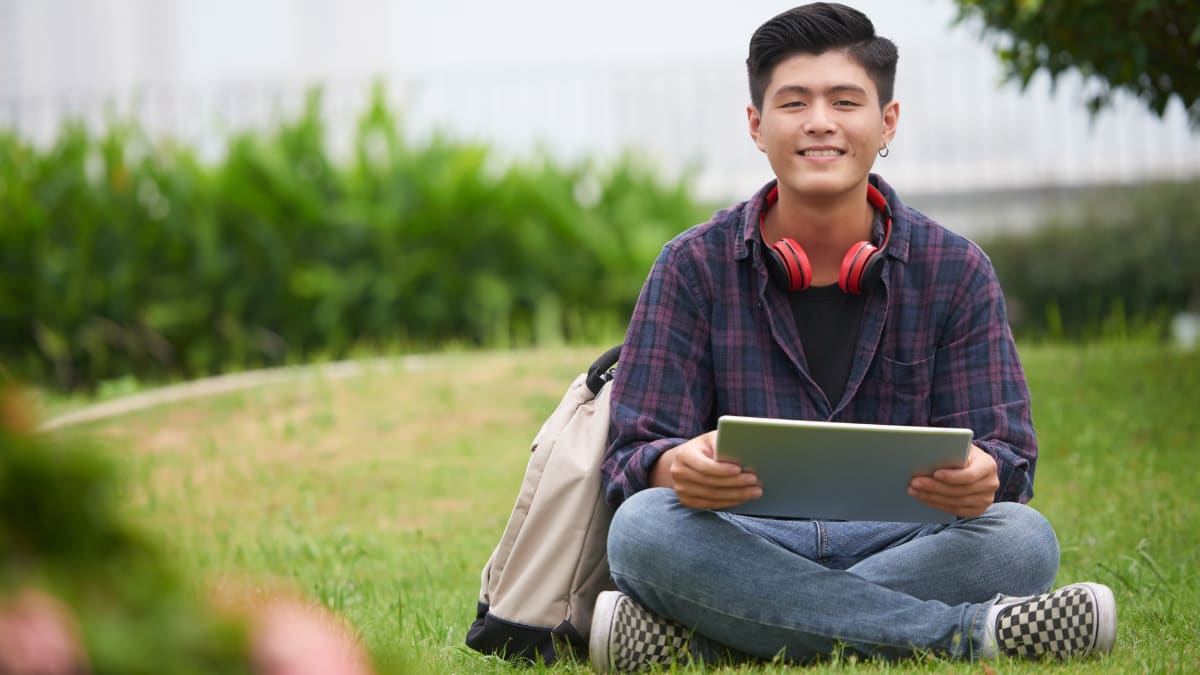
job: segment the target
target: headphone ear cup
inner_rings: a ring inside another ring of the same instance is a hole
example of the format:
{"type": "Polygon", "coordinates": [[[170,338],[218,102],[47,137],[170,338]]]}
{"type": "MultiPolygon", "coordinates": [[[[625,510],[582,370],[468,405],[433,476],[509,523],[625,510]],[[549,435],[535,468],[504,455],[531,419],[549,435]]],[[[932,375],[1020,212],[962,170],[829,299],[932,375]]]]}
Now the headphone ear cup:
{"type": "Polygon", "coordinates": [[[882,272],[885,258],[881,251],[877,250],[869,258],[863,267],[859,283],[860,292],[865,293],[870,292],[879,282],[882,276],[882,272]]]}
{"type": "Polygon", "coordinates": [[[776,283],[789,291],[802,291],[807,289],[811,283],[812,273],[810,262],[802,247],[790,238],[785,238],[766,248],[767,255],[766,259],[769,273],[776,283]]]}
{"type": "Polygon", "coordinates": [[[873,285],[874,279],[867,274],[869,268],[871,275],[878,276],[879,268],[876,255],[878,248],[866,241],[860,241],[851,247],[844,256],[839,275],[839,286],[844,293],[851,294],[860,294],[873,285]]]}

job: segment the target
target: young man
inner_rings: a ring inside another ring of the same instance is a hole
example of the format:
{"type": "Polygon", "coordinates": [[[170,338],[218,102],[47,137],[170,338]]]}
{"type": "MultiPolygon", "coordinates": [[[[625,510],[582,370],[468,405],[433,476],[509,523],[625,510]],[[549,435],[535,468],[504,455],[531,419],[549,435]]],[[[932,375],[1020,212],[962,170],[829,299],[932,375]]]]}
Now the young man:
{"type": "Polygon", "coordinates": [[[609,536],[610,567],[619,590],[598,599],[590,642],[592,663],[600,672],[632,670],[677,658],[810,660],[840,647],[869,656],[903,657],[924,649],[955,658],[987,658],[997,654],[1064,657],[1109,652],[1114,642],[1116,617],[1112,592],[1101,584],[1075,584],[1047,594],[1058,570],[1059,552],[1054,530],[1029,506],[1037,451],[1026,385],[993,269],[978,247],[904,205],[892,188],[870,170],[896,132],[900,109],[891,96],[898,52],[860,12],[838,4],[815,3],[787,11],[762,25],[751,38],[748,65],[752,103],[747,109],[750,133],[777,177],[754,196],[668,242],[649,274],[631,321],[612,393],[612,431],[603,473],[608,500],[618,507],[609,536]],[[756,475],[714,458],[715,423],[722,414],[883,424],[968,427],[975,433],[965,466],[910,480],[909,491],[917,500],[958,516],[950,525],[760,519],[717,511],[762,495],[756,475]]]}

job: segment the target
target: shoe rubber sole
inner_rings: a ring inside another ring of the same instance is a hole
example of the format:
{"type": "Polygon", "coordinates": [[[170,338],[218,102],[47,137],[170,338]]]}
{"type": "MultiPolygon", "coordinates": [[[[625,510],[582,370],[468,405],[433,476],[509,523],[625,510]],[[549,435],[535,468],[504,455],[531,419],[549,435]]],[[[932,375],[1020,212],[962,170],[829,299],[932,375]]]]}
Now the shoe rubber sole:
{"type": "Polygon", "coordinates": [[[1088,582],[1083,582],[1075,585],[1087,588],[1093,596],[1097,614],[1096,619],[1097,632],[1090,654],[1110,653],[1115,645],[1117,618],[1115,600],[1111,589],[1105,585],[1088,582]]]}
{"type": "Polygon", "coordinates": [[[595,605],[588,639],[589,660],[594,670],[600,673],[607,673],[612,672],[611,635],[618,605],[624,594],[618,591],[603,591],[598,596],[595,605]]]}

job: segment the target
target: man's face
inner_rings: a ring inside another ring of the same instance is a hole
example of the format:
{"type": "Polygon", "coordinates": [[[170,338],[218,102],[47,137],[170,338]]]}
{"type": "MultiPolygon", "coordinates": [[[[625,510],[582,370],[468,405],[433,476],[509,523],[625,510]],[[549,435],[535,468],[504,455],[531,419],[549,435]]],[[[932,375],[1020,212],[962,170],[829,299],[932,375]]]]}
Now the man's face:
{"type": "Polygon", "coordinates": [[[858,195],[865,189],[865,183],[878,151],[893,137],[900,108],[894,100],[881,110],[875,85],[865,70],[841,51],[830,51],[819,55],[800,54],[789,57],[776,65],[765,91],[761,111],[750,105],[748,111],[750,131],[757,146],[765,153],[783,191],[789,191],[805,198],[830,198],[850,193],[858,195]]]}

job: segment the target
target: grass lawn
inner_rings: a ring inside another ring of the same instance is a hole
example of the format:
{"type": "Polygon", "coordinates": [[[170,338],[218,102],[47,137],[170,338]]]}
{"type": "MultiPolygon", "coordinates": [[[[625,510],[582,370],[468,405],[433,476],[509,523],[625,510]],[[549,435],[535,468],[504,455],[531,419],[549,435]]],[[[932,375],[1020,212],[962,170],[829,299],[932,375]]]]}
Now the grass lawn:
{"type": "MultiPolygon", "coordinates": [[[[453,353],[399,362],[347,379],[308,379],[157,407],[80,427],[112,448],[127,478],[124,504],[131,516],[159,535],[179,565],[198,580],[234,577],[253,585],[291,585],[320,600],[358,627],[383,672],[484,673],[508,668],[462,646],[474,611],[480,571],[506,521],[527,460],[530,441],[570,381],[601,349],[565,348],[532,352],[453,353]]],[[[1117,651],[1105,660],[1057,665],[1005,662],[982,665],[927,658],[886,665],[838,659],[806,671],[987,672],[1194,672],[1200,670],[1200,475],[1195,466],[1200,435],[1200,357],[1145,346],[1027,347],[1022,352],[1030,379],[1041,446],[1034,503],[1058,529],[1063,553],[1060,582],[1091,579],[1114,587],[1120,616],[1117,651]]],[[[583,666],[566,664],[553,672],[589,672],[583,666]]]]}

